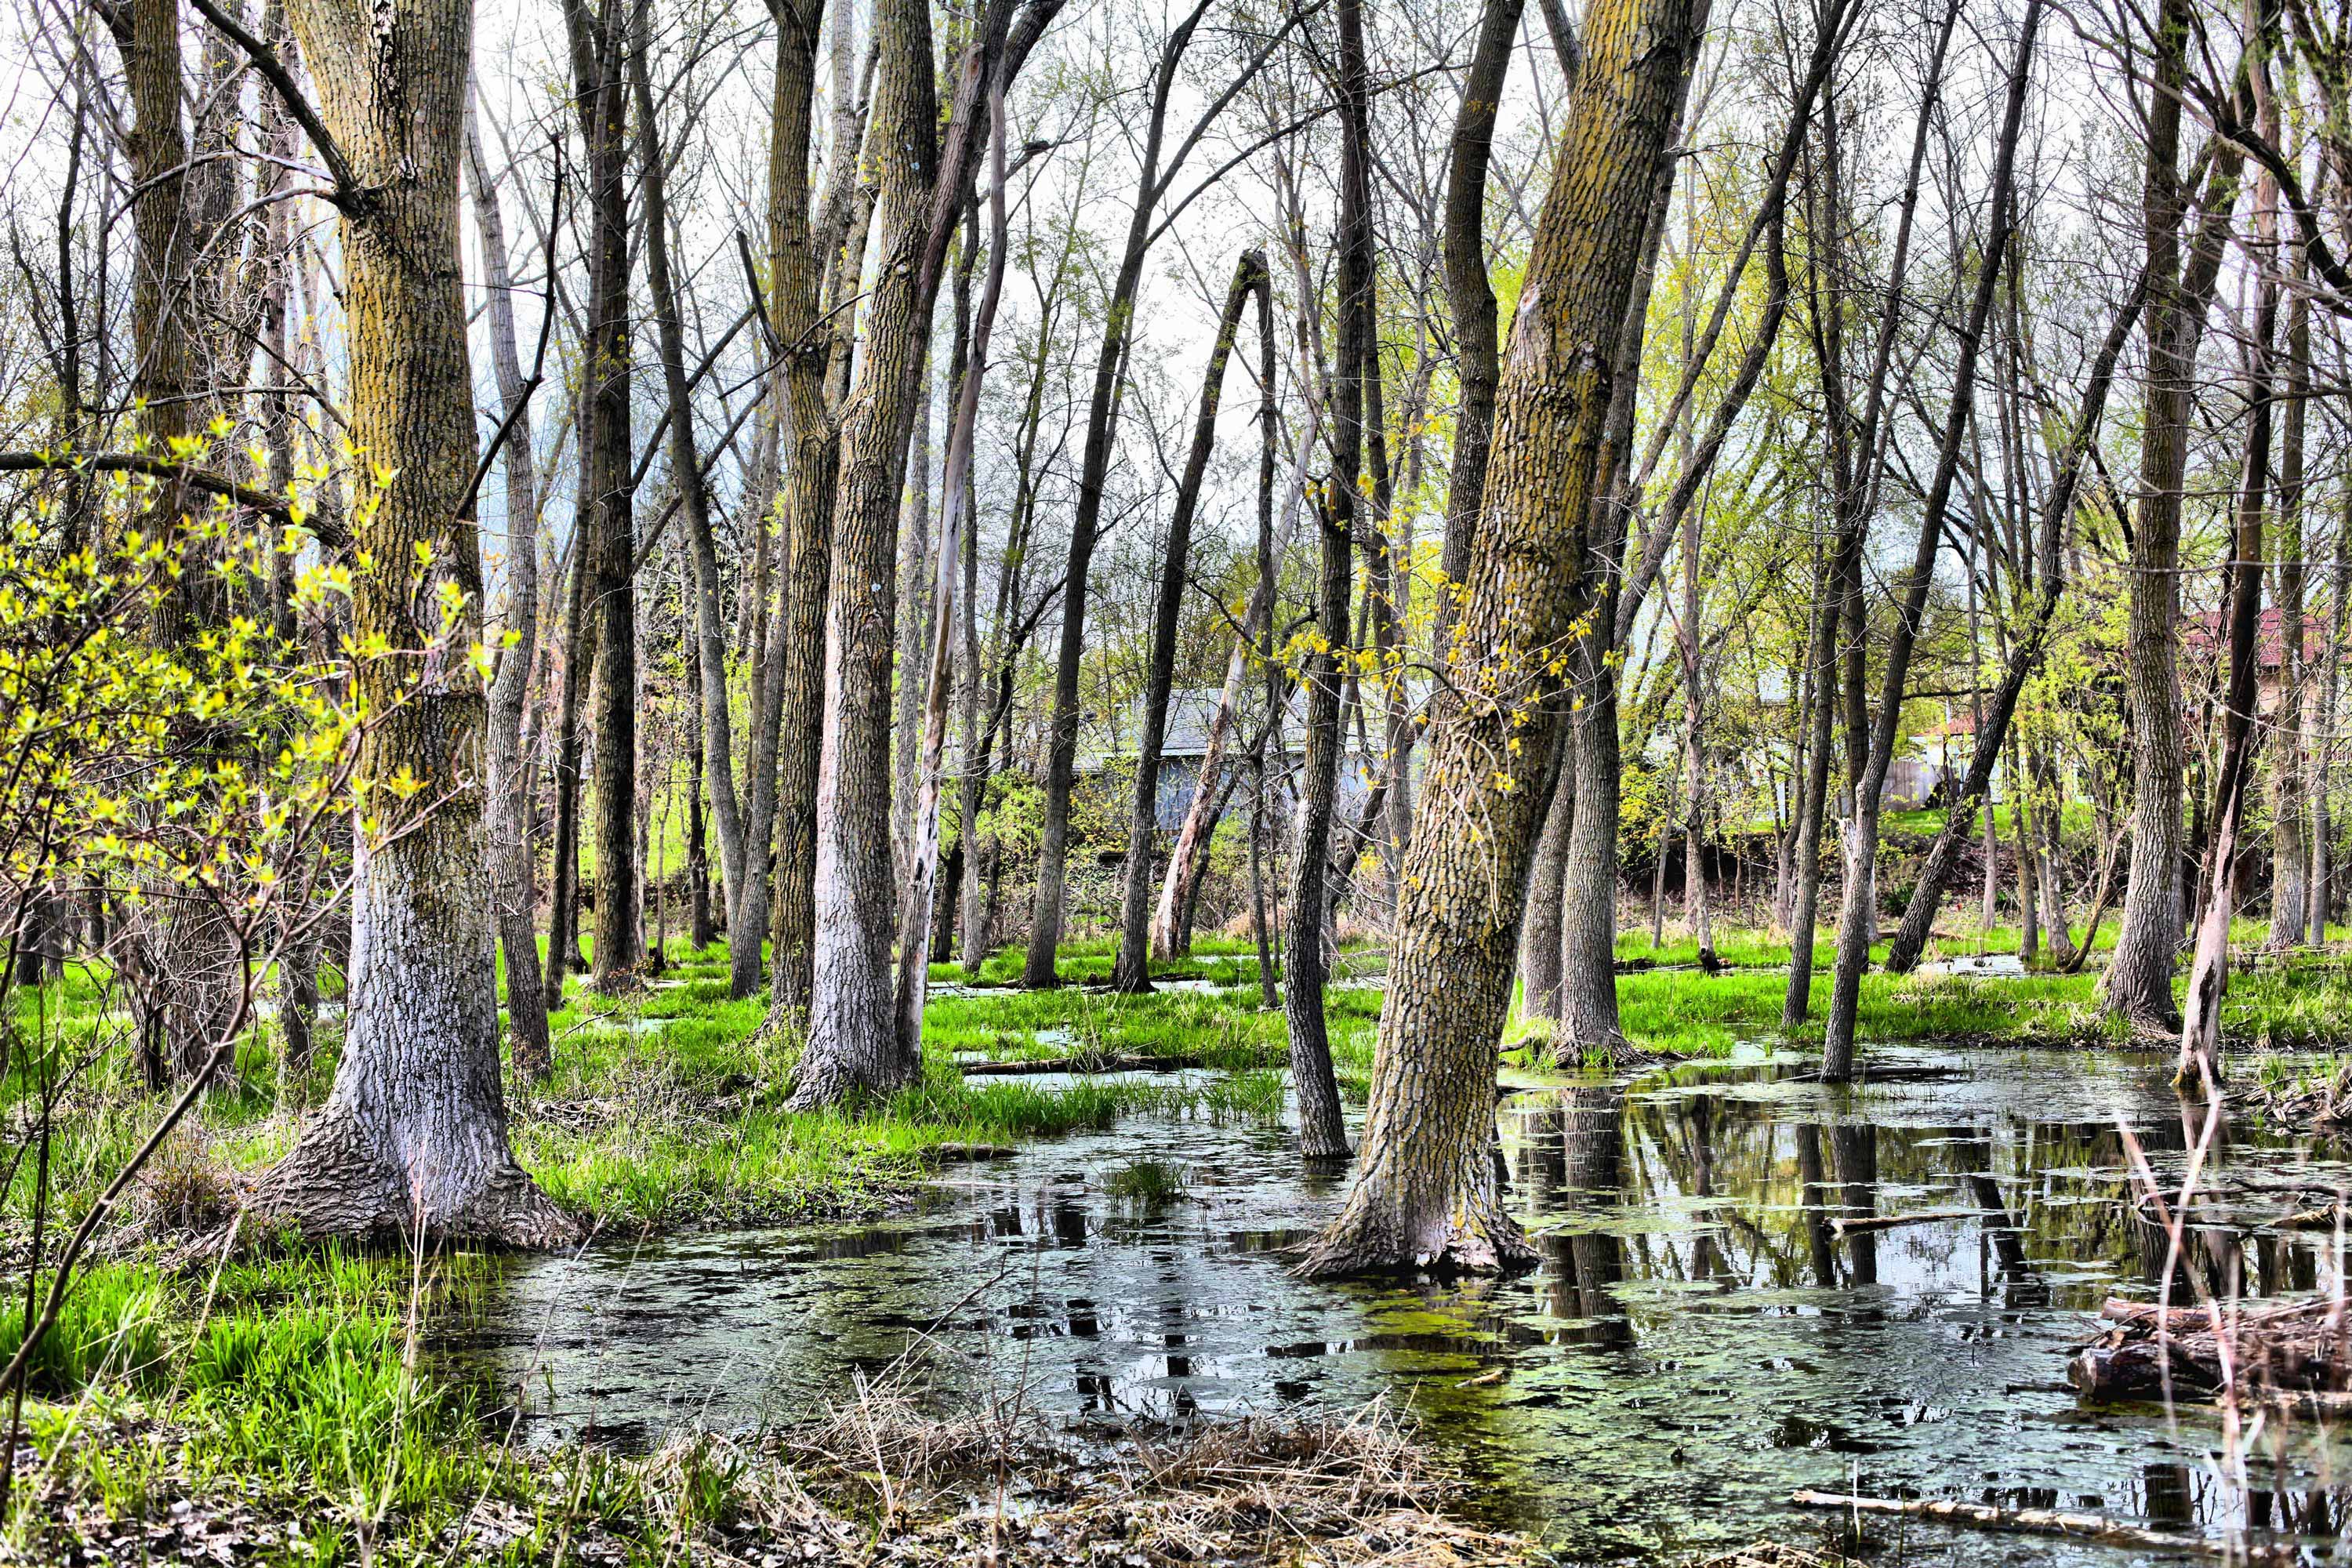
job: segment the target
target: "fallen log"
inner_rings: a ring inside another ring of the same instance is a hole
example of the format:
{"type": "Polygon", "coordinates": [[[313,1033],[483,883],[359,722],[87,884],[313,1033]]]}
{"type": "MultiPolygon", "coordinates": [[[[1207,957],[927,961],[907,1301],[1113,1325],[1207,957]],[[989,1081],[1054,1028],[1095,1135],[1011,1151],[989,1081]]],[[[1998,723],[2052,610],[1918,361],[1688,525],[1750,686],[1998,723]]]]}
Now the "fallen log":
{"type": "Polygon", "coordinates": [[[2075,1352],[2068,1366],[2069,1382],[2085,1398],[2114,1400],[2178,1396],[2208,1397],[2228,1391],[2241,1396],[2264,1397],[2272,1391],[2352,1392],[2352,1341],[2344,1301],[2324,1299],[2302,1302],[2218,1305],[2162,1309],[2141,1303],[2108,1301],[2101,1315],[2115,1326],[2075,1352]]]}
{"type": "Polygon", "coordinates": [[[1807,1489],[1795,1491],[1790,1500],[1796,1506],[1865,1513],[1912,1516],[1982,1529],[2064,1537],[2100,1543],[2248,1561],[2289,1561],[2284,1551],[2258,1551],[2250,1558],[2243,1544],[2132,1525],[2105,1516],[2036,1508],[2004,1508],[1954,1500],[1880,1498],[1822,1492],[1807,1489]]]}
{"type": "Polygon", "coordinates": [[[973,1061],[958,1063],[960,1072],[966,1076],[1022,1076],[1063,1073],[1080,1075],[1131,1071],[1172,1071],[1202,1067],[1203,1061],[1199,1056],[1149,1057],[1145,1056],[1076,1056],[1007,1061],[973,1061]]]}

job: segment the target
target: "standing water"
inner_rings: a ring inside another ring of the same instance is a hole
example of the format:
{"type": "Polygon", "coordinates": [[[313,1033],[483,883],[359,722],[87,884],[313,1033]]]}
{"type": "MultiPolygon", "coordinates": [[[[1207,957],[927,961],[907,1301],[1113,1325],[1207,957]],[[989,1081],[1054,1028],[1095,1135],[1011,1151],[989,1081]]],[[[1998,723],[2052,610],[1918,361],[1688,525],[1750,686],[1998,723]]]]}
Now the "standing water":
{"type": "MultiPolygon", "coordinates": [[[[492,1384],[538,1436],[649,1446],[679,1423],[730,1429],[803,1418],[903,1354],[951,1397],[1016,1391],[1042,1410],[1096,1424],[1358,1403],[1384,1393],[1409,1405],[1475,1478],[1477,1510],[1579,1560],[1641,1559],[1822,1530],[1786,1504],[1799,1486],[2092,1511],[2211,1539],[2289,1531],[2323,1556],[2352,1525],[2335,1446],[2304,1422],[2263,1427],[2232,1453],[2210,1409],[2082,1406],[2063,1379],[2066,1357],[2110,1296],[2155,1299],[2167,1256],[2164,1232],[2141,1217],[2131,1149],[2176,1185],[2196,1136],[2154,1058],[2105,1053],[1881,1047],[1866,1053],[1872,1081],[1843,1089],[1807,1081],[1801,1062],[1765,1057],[1509,1094],[1499,1116],[1514,1203],[1541,1250],[1541,1268],[1510,1281],[1327,1284],[1292,1278],[1286,1251],[1337,1212],[1346,1178],[1302,1173],[1281,1127],[1151,1117],[1022,1148],[1014,1157],[942,1182],[914,1212],[873,1225],[676,1237],[512,1266],[478,1331],[446,1352],[451,1371],[492,1384]]],[[[2210,1152],[2171,1295],[2284,1295],[2339,1289],[2340,1243],[2275,1222],[2352,1189],[2352,1167],[2242,1125],[2210,1152]]],[[[1906,1562],[2125,1563],[2145,1552],[1905,1526],[1906,1562]]]]}

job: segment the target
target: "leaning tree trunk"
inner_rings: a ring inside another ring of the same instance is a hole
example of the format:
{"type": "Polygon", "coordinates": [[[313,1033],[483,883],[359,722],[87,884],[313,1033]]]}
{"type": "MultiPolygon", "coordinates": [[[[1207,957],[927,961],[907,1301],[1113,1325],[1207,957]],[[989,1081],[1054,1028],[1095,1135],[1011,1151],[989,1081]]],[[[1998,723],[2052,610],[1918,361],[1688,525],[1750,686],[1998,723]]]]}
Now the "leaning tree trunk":
{"type": "MultiPolygon", "coordinates": [[[[1243,310],[1254,293],[1271,290],[1265,256],[1254,250],[1244,252],[1236,267],[1203,380],[1192,442],[1175,497],[1154,616],[1142,728],[1139,739],[1122,907],[1122,934],[1113,973],[1113,988],[1132,994],[1150,991],[1152,851],[1157,840],[1159,774],[1189,559],[1192,525],[1214,443],[1216,421],[1226,368],[1238,334],[1243,310]]],[[[1214,791],[1217,781],[1205,766],[1195,785],[1195,802],[1214,791]]],[[[1181,858],[1191,847],[1179,843],[1177,856],[1181,858]]]]}
{"type": "Polygon", "coordinates": [[[500,656],[488,697],[489,836],[499,938],[504,958],[509,1026],[514,1067],[532,1078],[545,1077],[552,1063],[535,927],[530,828],[531,794],[521,746],[521,730],[539,638],[536,460],[527,405],[534,385],[525,382],[519,356],[501,214],[475,129],[470,92],[467,105],[466,148],[485,266],[484,277],[493,363],[501,400],[510,420],[502,451],[507,499],[508,629],[519,639],[500,656]]]}
{"type": "MultiPolygon", "coordinates": [[[[1949,803],[1946,824],[1931,845],[1885,963],[1890,973],[1906,974],[1916,965],[1981,806],[1991,822],[1989,796],[1991,775],[2023,685],[2040,661],[2063,584],[2061,538],[2069,519],[2083,472],[2095,444],[2116,367],[2145,299],[2145,290],[2136,283],[2095,357],[2060,470],[2042,505],[2042,577],[2032,626],[2014,647],[1989,712],[1979,711],[1970,764],[1958,795],[1949,803]]],[[[2086,946],[2095,940],[2095,924],[2085,939],[2086,946]]]]}
{"type": "Polygon", "coordinates": [[[457,172],[471,23],[469,0],[411,0],[388,16],[347,0],[290,0],[290,13],[342,165],[344,292],[350,330],[352,440],[386,481],[374,505],[353,514],[354,546],[378,564],[354,579],[354,635],[407,653],[359,666],[357,693],[380,718],[362,740],[355,782],[390,802],[395,780],[418,779],[433,805],[395,832],[362,835],[356,846],[347,1034],[331,1095],[287,1157],[256,1184],[250,1208],[310,1234],[472,1237],[515,1245],[557,1245],[575,1232],[511,1157],[500,1081],[491,882],[481,850],[486,698],[465,651],[479,632],[468,623],[445,634],[438,609],[446,591],[474,615],[481,589],[469,493],[477,450],[457,250],[457,172]]]}
{"type": "Polygon", "coordinates": [[[1844,886],[1822,1071],[1824,1081],[1844,1082],[1853,1075],[1861,983],[1877,929],[1876,859],[1885,782],[1900,733],[1900,719],[1912,650],[1922,624],[1973,403],[1976,365],[1994,301],[2013,220],[2013,170],[2042,0],[2028,0],[2010,78],[1990,192],[1990,226],[1955,358],[1954,387],[1932,479],[1923,504],[1919,536],[1885,657],[1879,708],[1869,733],[1866,760],[1843,830],[1844,886]]]}
{"type": "Polygon", "coordinates": [[[1400,914],[1357,1181],[1343,1213],[1314,1245],[1302,1267],[1314,1275],[1382,1268],[1490,1269],[1532,1264],[1534,1252],[1499,1197],[1493,1152],[1496,1047],[1509,1003],[1524,879],[1541,804],[1535,776],[1561,723],[1545,691],[1548,668],[1595,600],[1582,565],[1607,521],[1595,514],[1600,439],[1661,151],[1670,135],[1685,61],[1696,44],[1693,0],[1594,0],[1586,12],[1588,53],[1537,231],[1501,385],[1488,476],[1441,694],[1433,705],[1427,771],[1402,879],[1400,914]]]}

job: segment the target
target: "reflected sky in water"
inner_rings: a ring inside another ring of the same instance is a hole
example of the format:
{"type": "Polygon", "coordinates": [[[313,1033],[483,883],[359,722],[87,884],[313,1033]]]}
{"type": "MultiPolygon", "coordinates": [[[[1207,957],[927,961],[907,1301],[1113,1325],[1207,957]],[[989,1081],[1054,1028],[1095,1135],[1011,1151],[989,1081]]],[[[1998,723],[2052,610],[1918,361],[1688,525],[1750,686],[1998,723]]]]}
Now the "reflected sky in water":
{"type": "MultiPolygon", "coordinates": [[[[2352,1525],[2351,1455],[2305,1423],[2264,1429],[2233,1459],[2209,1410],[2084,1409],[2063,1382],[2064,1361],[2107,1296],[2154,1297],[2168,1260],[2164,1236],[2135,1205],[2126,1129],[2162,1181],[2177,1182],[2195,1136],[2155,1058],[2099,1053],[1882,1048],[1867,1053],[1868,1083],[1831,1089],[1771,1057],[1507,1095],[1498,1116],[1513,1204],[1538,1238],[1543,1266],[1524,1279],[1452,1285],[1307,1284],[1287,1275],[1286,1251],[1337,1210],[1346,1178],[1301,1174],[1282,1128],[1159,1119],[1024,1146],[1014,1158],[956,1172],[915,1212],[873,1226],[607,1241],[586,1257],[512,1264],[481,1322],[440,1354],[448,1373],[484,1384],[537,1441],[572,1436],[644,1447],[680,1422],[730,1429],[806,1417],[850,1388],[855,1373],[914,1363],[942,1395],[1020,1390],[1040,1408],[1090,1425],[1397,1397],[1469,1464],[1486,1516],[1542,1534],[1572,1558],[1612,1560],[1821,1531],[1784,1507],[1794,1487],[1922,1493],[2093,1511],[2216,1533],[2284,1527],[2323,1553],[2352,1525]],[[1110,1174],[1141,1158],[1180,1168],[1185,1194],[1171,1202],[1112,1196],[1110,1174]],[[1915,1215],[1927,1221],[1848,1232],[1838,1222],[1915,1215]]],[[[2336,1288],[2342,1257],[2332,1234],[2276,1229],[2277,1217],[2352,1190],[2352,1167],[2242,1124],[2223,1131],[2171,1292],[2290,1294],[2336,1288]]],[[[2123,1563],[2132,1553],[1912,1526],[1906,1562],[2123,1563]]]]}

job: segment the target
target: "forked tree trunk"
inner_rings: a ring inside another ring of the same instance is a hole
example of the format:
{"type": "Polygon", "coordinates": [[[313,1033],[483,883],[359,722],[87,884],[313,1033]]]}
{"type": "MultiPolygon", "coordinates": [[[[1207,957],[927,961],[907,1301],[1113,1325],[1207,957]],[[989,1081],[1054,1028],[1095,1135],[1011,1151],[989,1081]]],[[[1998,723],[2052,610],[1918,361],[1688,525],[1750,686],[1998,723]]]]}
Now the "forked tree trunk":
{"type": "Polygon", "coordinates": [[[516,1069],[536,1079],[550,1071],[551,1056],[535,927],[532,868],[529,837],[531,794],[521,746],[522,721],[539,640],[536,459],[527,404],[530,395],[518,353],[510,283],[499,205],[475,130],[470,92],[467,103],[466,146],[481,245],[492,358],[500,396],[511,424],[500,454],[506,481],[508,605],[505,627],[519,638],[500,657],[488,698],[489,801],[487,807],[499,940],[503,951],[511,1051],[516,1069]]]}
{"type": "Polygon", "coordinates": [[[481,850],[486,698],[465,654],[474,628],[459,626],[454,647],[438,646],[438,591],[451,587],[471,611],[481,593],[475,523],[467,502],[478,450],[457,250],[459,155],[471,20],[469,0],[412,0],[387,17],[351,0],[292,0],[289,7],[328,129],[341,144],[354,186],[342,222],[346,306],[351,331],[350,432],[368,463],[391,476],[375,506],[354,512],[354,544],[380,565],[353,584],[354,631],[394,648],[434,650],[360,665],[359,692],[383,718],[362,742],[356,780],[388,802],[394,777],[413,774],[436,800],[409,831],[362,837],[356,847],[347,1036],[330,1100],[250,1196],[252,1210],[314,1235],[423,1234],[527,1246],[558,1245],[575,1232],[511,1157],[500,1081],[491,881],[481,850]],[[433,563],[414,581],[423,551],[433,563]]]}
{"type": "Polygon", "coordinates": [[[2208,174],[2207,210],[2186,268],[2181,254],[2189,196],[2178,164],[2192,12],[2188,0],[2164,0],[2157,16],[2143,201],[2147,277],[2147,366],[2125,663],[2132,703],[2134,794],[2131,851],[2121,929],[2102,984],[2104,1005],[2139,1036],[2177,1037],[2182,1023],[2171,994],[2176,953],[2183,933],[2182,836],[2183,749],[2177,656],[2179,542],[2197,352],[2234,204],[2240,160],[2232,143],[2218,143],[2208,174]]]}
{"type": "MultiPolygon", "coordinates": [[[[1121,939],[1114,968],[1112,986],[1122,993],[1139,994],[1150,990],[1150,977],[1152,850],[1157,840],[1158,785],[1184,588],[1189,568],[1192,524],[1212,454],[1225,372],[1239,331],[1243,310],[1254,293],[1271,294],[1265,255],[1245,250],[1237,265],[1204,375],[1192,442],[1175,497],[1154,616],[1142,722],[1138,749],[1122,902],[1121,939]]],[[[1218,782],[1206,761],[1193,792],[1196,805],[1216,792],[1218,782]]],[[[1171,879],[1194,848],[1180,840],[1171,858],[1171,879]]]]}
{"type": "Polygon", "coordinates": [[[1000,65],[1010,75],[1057,6],[1057,0],[1029,0],[1019,37],[1007,41],[1013,0],[992,3],[961,60],[944,153],[936,144],[938,116],[929,9],[922,0],[883,0],[877,12],[877,49],[883,63],[873,112],[879,164],[880,280],[868,295],[866,340],[860,347],[860,390],[844,424],[824,683],[824,720],[818,779],[814,961],[806,1045],[796,1070],[791,1103],[797,1110],[838,1103],[856,1092],[888,1094],[919,1075],[919,1054],[898,1034],[892,951],[898,905],[889,841],[891,679],[898,510],[930,321],[950,235],[986,134],[980,127],[982,86],[1000,65]]]}
{"type": "Polygon", "coordinates": [[[1494,1153],[1495,1050],[1509,1004],[1526,871],[1542,805],[1537,774],[1559,728],[1560,714],[1540,700],[1547,668],[1595,598],[1581,566],[1606,521],[1595,514],[1601,435],[1661,153],[1672,132],[1679,85],[1696,41],[1693,0],[1597,0],[1588,8],[1585,79],[1570,108],[1552,186],[1542,207],[1500,391],[1490,466],[1442,693],[1433,705],[1427,773],[1402,880],[1398,938],[1384,1003],[1359,1174],[1344,1212],[1316,1243],[1301,1267],[1317,1275],[1392,1268],[1488,1269],[1531,1265],[1534,1252],[1499,1197],[1494,1153]]]}

